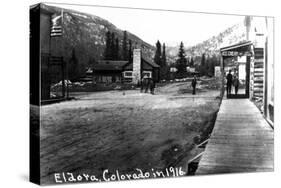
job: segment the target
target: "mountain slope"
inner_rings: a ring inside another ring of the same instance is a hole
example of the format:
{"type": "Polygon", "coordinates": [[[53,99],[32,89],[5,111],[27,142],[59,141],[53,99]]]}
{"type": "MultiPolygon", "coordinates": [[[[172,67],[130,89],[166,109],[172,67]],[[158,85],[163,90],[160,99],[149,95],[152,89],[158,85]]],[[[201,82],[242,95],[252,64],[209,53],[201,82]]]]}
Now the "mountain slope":
{"type": "MultiPolygon", "coordinates": [[[[75,49],[75,53],[80,64],[78,65],[85,66],[94,59],[99,60],[103,58],[102,56],[104,51],[105,45],[105,37],[107,31],[114,32],[115,36],[119,38],[119,44],[122,44],[123,35],[123,31],[108,21],[97,16],[91,15],[89,14],[67,9],[63,9],[64,14],[63,25],[64,34],[62,38],[63,46],[63,56],[68,60],[71,56],[72,50],[75,49]]],[[[141,46],[149,55],[152,59],[152,55],[154,52],[154,47],[149,44],[145,42],[135,35],[127,31],[128,39],[131,39],[133,45],[141,46]]],[[[61,8],[47,5],[45,4],[41,4],[41,8],[47,10],[52,13],[61,14],[61,8]]]]}
{"type": "MultiPolygon", "coordinates": [[[[75,53],[79,62],[79,65],[85,67],[92,63],[93,59],[98,60],[102,59],[103,54],[105,47],[105,37],[107,31],[114,32],[115,36],[119,38],[119,44],[122,44],[123,31],[108,21],[97,16],[68,9],[64,9],[64,20],[63,24],[64,34],[62,38],[63,42],[63,56],[68,60],[71,56],[72,50],[75,49],[75,53]]],[[[204,53],[208,55],[218,55],[221,47],[240,42],[245,41],[246,37],[246,31],[243,23],[235,25],[216,35],[196,45],[190,47],[186,47],[185,49],[187,57],[200,57],[204,53]]],[[[146,52],[148,58],[152,59],[155,51],[155,47],[147,43],[135,35],[127,31],[128,39],[132,39],[133,46],[137,46],[142,48],[144,52],[146,52]]],[[[179,46],[166,46],[166,53],[168,64],[172,63],[176,61],[179,46]]],[[[60,14],[61,12],[61,8],[47,5],[41,3],[41,7],[53,13],[60,14]]]]}
{"type": "Polygon", "coordinates": [[[246,40],[246,31],[243,25],[244,24],[237,24],[227,29],[216,36],[215,36],[192,47],[187,49],[187,55],[196,56],[202,55],[202,53],[208,54],[209,55],[218,54],[220,48],[226,46],[237,43],[242,42],[246,40]]]}
{"type": "MultiPolygon", "coordinates": [[[[222,47],[237,43],[242,42],[246,40],[246,30],[242,22],[231,27],[220,33],[216,36],[214,36],[194,46],[185,48],[186,54],[186,56],[191,57],[198,57],[202,56],[203,53],[210,56],[219,54],[219,49],[222,47]]],[[[178,52],[179,46],[175,46],[177,47],[167,47],[167,54],[175,61],[178,52]]]]}

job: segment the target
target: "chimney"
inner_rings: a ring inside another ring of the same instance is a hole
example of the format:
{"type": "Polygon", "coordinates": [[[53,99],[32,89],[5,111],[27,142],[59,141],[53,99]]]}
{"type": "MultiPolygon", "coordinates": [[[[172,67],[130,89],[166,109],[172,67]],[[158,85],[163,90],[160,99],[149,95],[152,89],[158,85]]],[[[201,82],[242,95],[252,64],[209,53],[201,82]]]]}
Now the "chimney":
{"type": "Polygon", "coordinates": [[[251,25],[252,17],[250,16],[245,16],[244,20],[244,24],[246,28],[246,40],[249,41],[251,36],[250,35],[251,29],[251,25]]]}
{"type": "Polygon", "coordinates": [[[133,72],[132,76],[133,76],[132,82],[135,84],[139,84],[138,83],[141,79],[141,49],[134,49],[133,54],[133,72]]]}

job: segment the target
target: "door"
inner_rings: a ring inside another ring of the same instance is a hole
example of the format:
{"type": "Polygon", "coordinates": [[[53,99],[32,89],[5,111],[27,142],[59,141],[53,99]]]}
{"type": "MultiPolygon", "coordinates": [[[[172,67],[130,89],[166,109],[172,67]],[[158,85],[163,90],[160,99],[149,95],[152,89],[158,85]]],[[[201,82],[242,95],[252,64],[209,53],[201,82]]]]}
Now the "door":
{"type": "Polygon", "coordinates": [[[234,56],[230,58],[224,58],[224,69],[226,77],[226,90],[227,98],[249,98],[249,92],[250,64],[250,57],[248,56],[234,56]],[[231,76],[227,75],[231,74],[231,76]]]}

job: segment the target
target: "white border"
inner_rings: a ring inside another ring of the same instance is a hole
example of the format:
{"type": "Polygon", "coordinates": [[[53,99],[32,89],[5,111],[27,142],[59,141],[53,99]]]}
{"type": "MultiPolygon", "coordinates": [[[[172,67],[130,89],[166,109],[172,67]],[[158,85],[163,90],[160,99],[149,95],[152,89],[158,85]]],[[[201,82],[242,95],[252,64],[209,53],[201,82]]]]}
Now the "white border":
{"type": "MultiPolygon", "coordinates": [[[[29,28],[28,14],[29,6],[39,2],[34,0],[19,1],[13,0],[1,2],[1,34],[1,65],[0,72],[1,90],[0,94],[1,118],[1,154],[0,187],[38,187],[28,182],[29,138],[29,77],[29,28]]],[[[103,183],[78,184],[68,185],[66,187],[110,187],[114,186],[119,187],[160,187],[188,187],[192,188],[229,187],[279,187],[280,171],[280,123],[279,108],[280,100],[278,96],[280,89],[279,85],[280,81],[277,74],[275,78],[275,118],[275,173],[259,173],[241,174],[201,176],[182,178],[150,180],[103,183]]],[[[275,51],[280,52],[280,8],[278,1],[237,0],[233,1],[217,0],[195,0],[191,1],[185,0],[175,0],[171,1],[157,0],[84,0],[82,4],[95,4],[113,6],[136,7],[160,9],[168,9],[207,12],[259,15],[267,15],[276,17],[275,22],[275,51]]],[[[280,57],[279,53],[275,53],[275,72],[278,73],[280,69],[280,57]]],[[[81,1],[75,0],[67,0],[63,1],[57,0],[55,2],[81,3],[81,1]]]]}

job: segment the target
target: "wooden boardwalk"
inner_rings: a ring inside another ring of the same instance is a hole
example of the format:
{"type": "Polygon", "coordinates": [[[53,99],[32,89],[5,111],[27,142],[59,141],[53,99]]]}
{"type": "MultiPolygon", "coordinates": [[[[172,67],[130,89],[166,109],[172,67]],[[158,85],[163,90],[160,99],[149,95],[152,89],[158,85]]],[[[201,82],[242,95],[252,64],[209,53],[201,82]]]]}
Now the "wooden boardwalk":
{"type": "Polygon", "coordinates": [[[211,137],[204,153],[199,163],[196,175],[225,173],[248,172],[273,171],[274,169],[274,131],[265,120],[255,105],[248,99],[223,99],[211,137]]]}

